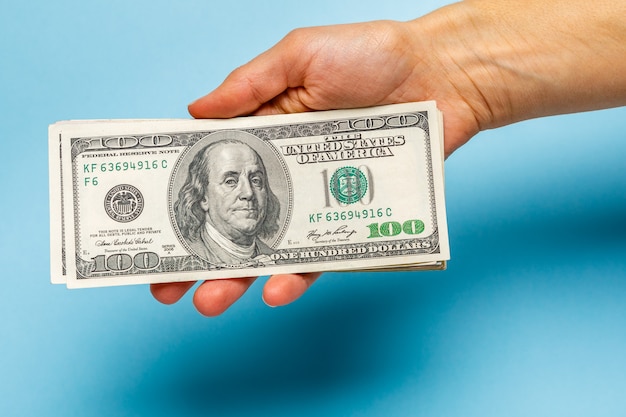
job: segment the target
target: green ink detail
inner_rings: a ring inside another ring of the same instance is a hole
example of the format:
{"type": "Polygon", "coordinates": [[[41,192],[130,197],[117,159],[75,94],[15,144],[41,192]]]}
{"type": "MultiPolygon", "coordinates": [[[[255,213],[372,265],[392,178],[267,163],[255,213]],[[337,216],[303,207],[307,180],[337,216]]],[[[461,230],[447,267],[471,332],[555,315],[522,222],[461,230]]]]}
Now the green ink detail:
{"type": "Polygon", "coordinates": [[[331,178],[329,186],[331,193],[337,201],[347,204],[352,204],[360,200],[366,193],[368,185],[366,177],[358,168],[350,167],[349,166],[337,169],[331,178]]]}
{"type": "Polygon", "coordinates": [[[381,237],[379,233],[379,227],[378,223],[372,223],[372,224],[365,226],[368,227],[370,230],[370,235],[367,237],[370,238],[377,238],[381,237]]]}
{"type": "Polygon", "coordinates": [[[413,235],[422,233],[425,229],[425,225],[423,221],[419,220],[407,220],[403,225],[403,230],[405,234],[413,235]]]}
{"type": "Polygon", "coordinates": [[[423,221],[415,219],[411,219],[404,222],[402,225],[396,221],[383,222],[382,224],[377,223],[373,223],[366,226],[370,232],[368,238],[391,237],[396,236],[402,233],[409,235],[416,235],[422,233],[425,229],[425,225],[423,221]]]}

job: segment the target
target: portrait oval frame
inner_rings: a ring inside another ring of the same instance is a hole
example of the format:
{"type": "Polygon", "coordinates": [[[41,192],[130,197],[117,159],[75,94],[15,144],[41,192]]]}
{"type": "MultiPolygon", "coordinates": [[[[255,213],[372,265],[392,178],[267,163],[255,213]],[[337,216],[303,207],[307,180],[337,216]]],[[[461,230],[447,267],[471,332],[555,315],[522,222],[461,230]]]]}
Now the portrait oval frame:
{"type": "Polygon", "coordinates": [[[261,159],[266,171],[269,186],[279,201],[280,209],[278,220],[279,229],[271,238],[261,239],[270,248],[274,249],[281,243],[288,228],[293,210],[293,185],[290,174],[285,161],[273,144],[245,131],[239,130],[222,130],[205,134],[192,145],[183,151],[171,173],[168,190],[169,198],[169,205],[168,209],[171,223],[179,240],[188,251],[195,253],[180,230],[174,212],[174,206],[179,197],[179,192],[185,183],[189,174],[189,167],[195,156],[207,146],[213,143],[226,140],[237,140],[247,145],[255,151],[261,159]]]}

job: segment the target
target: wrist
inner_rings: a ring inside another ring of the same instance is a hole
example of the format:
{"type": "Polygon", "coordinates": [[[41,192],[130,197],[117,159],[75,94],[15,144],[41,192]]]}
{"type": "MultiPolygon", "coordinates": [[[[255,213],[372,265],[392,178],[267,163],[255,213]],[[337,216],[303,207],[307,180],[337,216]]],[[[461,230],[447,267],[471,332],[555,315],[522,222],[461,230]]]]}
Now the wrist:
{"type": "Polygon", "coordinates": [[[445,69],[448,79],[473,113],[480,130],[491,128],[534,117],[611,107],[626,104],[626,24],[623,18],[626,5],[625,0],[601,1],[592,5],[577,0],[527,1],[521,3],[481,0],[470,0],[445,7],[408,23],[422,40],[419,48],[432,54],[421,65],[445,69]]]}

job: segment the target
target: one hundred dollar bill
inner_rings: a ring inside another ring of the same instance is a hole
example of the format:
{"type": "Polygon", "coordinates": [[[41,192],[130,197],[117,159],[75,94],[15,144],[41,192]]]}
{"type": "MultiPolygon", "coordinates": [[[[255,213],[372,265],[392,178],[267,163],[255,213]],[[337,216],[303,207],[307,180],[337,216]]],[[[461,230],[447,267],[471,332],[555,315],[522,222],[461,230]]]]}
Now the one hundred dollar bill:
{"type": "Polygon", "coordinates": [[[433,101],[358,109],[216,120],[104,120],[60,122],[50,126],[51,281],[71,288],[184,281],[320,271],[431,269],[442,269],[450,256],[444,198],[442,117],[433,101]]]}

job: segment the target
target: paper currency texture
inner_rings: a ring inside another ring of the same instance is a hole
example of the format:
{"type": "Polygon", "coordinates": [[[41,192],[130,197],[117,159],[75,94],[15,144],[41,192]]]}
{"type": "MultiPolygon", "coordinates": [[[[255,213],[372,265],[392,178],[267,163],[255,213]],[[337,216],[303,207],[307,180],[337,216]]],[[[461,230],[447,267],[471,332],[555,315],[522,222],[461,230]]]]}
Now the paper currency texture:
{"type": "Polygon", "coordinates": [[[440,267],[449,257],[444,195],[441,118],[434,101],[360,109],[218,120],[116,120],[59,122],[50,127],[51,260],[52,282],[81,287],[180,281],[263,275],[279,273],[420,267],[440,267]]]}

